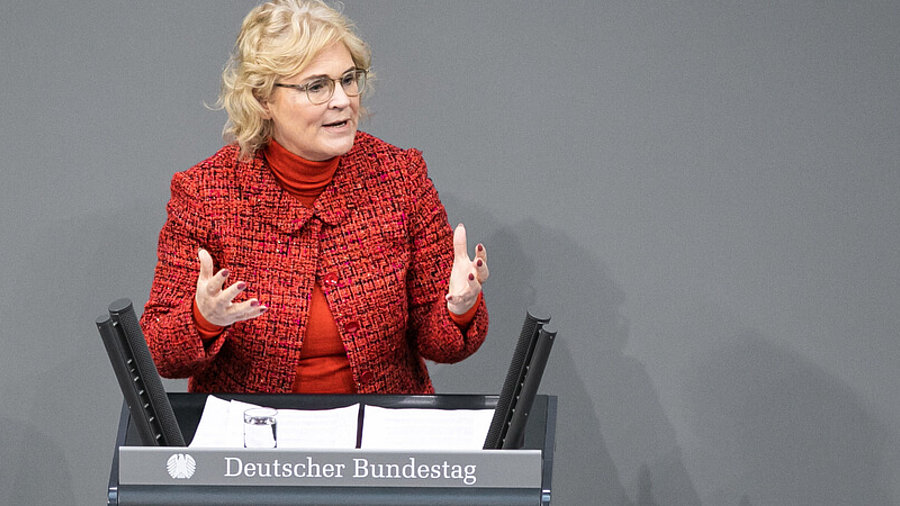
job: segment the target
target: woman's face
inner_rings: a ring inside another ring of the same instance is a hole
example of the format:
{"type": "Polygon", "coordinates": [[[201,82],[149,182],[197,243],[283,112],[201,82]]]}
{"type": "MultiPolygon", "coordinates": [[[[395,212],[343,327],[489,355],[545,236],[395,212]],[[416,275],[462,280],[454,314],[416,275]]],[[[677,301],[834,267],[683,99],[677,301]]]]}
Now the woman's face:
{"type": "MultiPolygon", "coordinates": [[[[323,104],[313,105],[309,101],[306,93],[295,89],[276,87],[270,99],[264,106],[274,126],[273,137],[282,146],[293,153],[311,161],[323,161],[348,152],[352,147],[357,129],[360,97],[348,97],[339,83],[335,83],[333,96],[323,104]]],[[[316,77],[338,79],[346,72],[355,68],[350,52],[342,43],[336,43],[321,51],[303,72],[278,82],[289,84],[303,84],[316,77]]]]}

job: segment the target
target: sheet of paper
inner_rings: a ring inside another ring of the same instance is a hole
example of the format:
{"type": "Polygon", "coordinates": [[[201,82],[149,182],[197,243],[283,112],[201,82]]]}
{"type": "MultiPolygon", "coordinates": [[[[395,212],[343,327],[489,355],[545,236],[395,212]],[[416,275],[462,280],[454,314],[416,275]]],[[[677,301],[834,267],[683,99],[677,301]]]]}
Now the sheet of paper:
{"type": "MultiPolygon", "coordinates": [[[[359,404],[346,407],[322,410],[307,410],[279,409],[276,417],[277,423],[277,439],[279,448],[340,449],[352,449],[356,447],[359,404]]],[[[196,433],[190,445],[192,447],[243,448],[243,414],[245,410],[256,405],[233,400],[229,401],[210,395],[207,399],[196,433]]]]}
{"type": "Polygon", "coordinates": [[[359,407],[359,403],[347,407],[322,410],[279,410],[277,418],[277,439],[279,448],[332,449],[356,449],[359,407]]]}
{"type": "Polygon", "coordinates": [[[209,394],[206,401],[195,435],[189,446],[194,447],[243,447],[243,418],[237,419],[231,414],[231,402],[209,394]]]}
{"type": "Polygon", "coordinates": [[[371,450],[392,449],[415,450],[478,450],[482,448],[494,414],[494,409],[465,410],[461,409],[453,410],[409,408],[384,408],[366,405],[365,410],[361,448],[371,450]]]}

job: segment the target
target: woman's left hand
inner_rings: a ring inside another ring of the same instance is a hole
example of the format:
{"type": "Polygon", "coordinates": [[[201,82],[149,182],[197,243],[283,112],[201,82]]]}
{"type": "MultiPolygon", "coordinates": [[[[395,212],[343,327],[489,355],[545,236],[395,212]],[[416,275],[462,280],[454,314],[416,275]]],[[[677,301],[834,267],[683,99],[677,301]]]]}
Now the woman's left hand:
{"type": "Polygon", "coordinates": [[[465,225],[459,224],[454,231],[453,239],[454,259],[449,281],[448,293],[445,297],[449,311],[458,315],[464,314],[472,308],[477,301],[483,284],[489,277],[486,250],[482,244],[477,244],[475,260],[471,260],[468,255],[465,225]]]}

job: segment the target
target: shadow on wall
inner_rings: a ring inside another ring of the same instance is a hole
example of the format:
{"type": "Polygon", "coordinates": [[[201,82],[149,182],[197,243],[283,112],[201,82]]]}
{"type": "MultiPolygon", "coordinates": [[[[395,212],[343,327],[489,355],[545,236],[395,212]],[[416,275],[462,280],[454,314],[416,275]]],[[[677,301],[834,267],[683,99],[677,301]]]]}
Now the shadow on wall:
{"type": "Polygon", "coordinates": [[[719,497],[703,499],[723,504],[735,504],[742,493],[741,504],[788,504],[798,506],[849,505],[893,506],[886,484],[889,479],[882,454],[890,435],[866,410],[855,394],[837,379],[804,359],[796,352],[769,341],[756,332],[749,331],[720,341],[697,361],[686,381],[687,403],[690,410],[691,431],[699,438],[705,461],[727,466],[728,477],[721,477],[719,497]]]}
{"type": "Polygon", "coordinates": [[[35,498],[39,496],[41,504],[76,505],[71,478],[64,450],[49,437],[28,425],[26,421],[2,417],[0,421],[0,447],[2,454],[0,461],[0,504],[17,505],[35,504],[35,498]]]}
{"type": "Polygon", "coordinates": [[[27,260],[7,278],[14,288],[17,300],[15,312],[4,316],[4,333],[14,336],[1,373],[11,393],[4,397],[4,418],[0,438],[2,443],[0,504],[94,504],[104,496],[114,444],[115,431],[122,398],[94,321],[114,298],[132,296],[140,305],[150,286],[137,280],[152,273],[155,248],[156,223],[148,223],[149,210],[134,203],[130,208],[88,215],[73,215],[56,221],[21,225],[18,254],[27,260]]]}
{"type": "Polygon", "coordinates": [[[453,221],[469,222],[470,246],[483,241],[488,250],[491,278],[485,289],[491,317],[490,336],[480,351],[459,365],[432,368],[438,391],[447,391],[446,383],[455,391],[499,393],[528,306],[537,304],[549,311],[559,332],[542,384],[541,392],[559,395],[557,442],[553,489],[553,504],[576,505],[631,506],[639,498],[639,473],[643,465],[659,506],[694,506],[701,504],[676,446],[675,433],[661,407],[657,393],[641,363],[623,354],[629,327],[619,311],[626,297],[604,266],[567,234],[527,221],[510,226],[499,224],[478,206],[462,205],[451,196],[441,195],[453,221]]]}

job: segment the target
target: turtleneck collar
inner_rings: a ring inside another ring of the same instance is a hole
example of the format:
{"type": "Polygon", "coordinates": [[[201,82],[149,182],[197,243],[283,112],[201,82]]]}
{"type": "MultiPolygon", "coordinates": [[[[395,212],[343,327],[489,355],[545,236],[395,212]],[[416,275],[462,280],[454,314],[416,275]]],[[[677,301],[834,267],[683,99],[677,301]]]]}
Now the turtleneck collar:
{"type": "Polygon", "coordinates": [[[304,206],[311,207],[314,201],[331,182],[340,160],[339,156],[323,161],[309,161],[289,151],[272,139],[265,148],[264,154],[274,176],[280,185],[289,193],[300,200],[304,206]]]}

